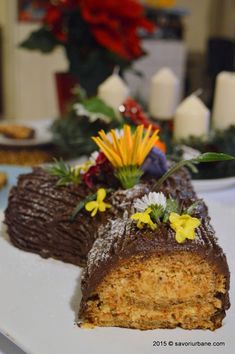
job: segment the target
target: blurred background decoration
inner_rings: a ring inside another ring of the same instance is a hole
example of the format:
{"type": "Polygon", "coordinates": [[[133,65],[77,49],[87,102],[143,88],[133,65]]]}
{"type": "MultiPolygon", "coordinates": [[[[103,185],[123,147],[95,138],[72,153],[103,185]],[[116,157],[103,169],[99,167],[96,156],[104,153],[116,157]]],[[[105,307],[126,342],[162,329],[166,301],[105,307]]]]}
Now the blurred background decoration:
{"type": "Polygon", "coordinates": [[[151,22],[147,20],[144,14],[144,9],[142,5],[133,0],[125,0],[125,6],[120,6],[120,0],[114,0],[110,1],[102,0],[56,0],[58,1],[46,2],[45,11],[40,28],[33,32],[21,43],[21,47],[33,50],[38,50],[44,53],[51,53],[57,46],[61,46],[64,50],[68,61],[68,70],[69,76],[64,74],[57,74],[57,83],[59,86],[60,98],[63,99],[62,88],[69,89],[69,80],[72,86],[77,81],[86,91],[90,95],[95,94],[98,85],[106,79],[112,72],[115,66],[119,66],[121,75],[127,69],[131,67],[132,62],[136,60],[145,54],[141,46],[140,30],[147,32],[154,32],[154,26],[151,22]]]}
{"type": "MultiPolygon", "coordinates": [[[[161,138],[166,142],[168,154],[173,154],[176,159],[185,153],[184,149],[186,145],[197,151],[207,151],[208,148],[218,152],[222,145],[224,152],[233,153],[234,145],[235,108],[234,103],[235,79],[235,0],[131,0],[11,0],[0,0],[0,25],[1,29],[0,50],[0,113],[4,120],[14,122],[22,121],[26,125],[35,126],[36,138],[22,144],[16,141],[7,142],[5,137],[0,134],[0,161],[30,165],[51,161],[54,156],[61,156],[71,158],[89,154],[95,147],[88,138],[100,129],[120,128],[125,122],[135,125],[143,123],[146,128],[152,121],[154,130],[160,127],[161,138]],[[39,138],[46,126],[50,137],[45,141],[39,138]]],[[[235,166],[230,171],[213,169],[214,174],[217,178],[223,174],[230,176],[234,175],[235,166]]],[[[209,179],[208,170],[205,174],[209,179]]]]}
{"type": "MultiPolygon", "coordinates": [[[[235,0],[184,0],[166,1],[142,0],[141,4],[145,9],[145,16],[156,25],[156,31],[149,33],[138,32],[138,37],[141,41],[141,48],[148,54],[130,62],[135,71],[142,73],[142,77],[137,77],[131,73],[126,71],[124,75],[132,94],[140,97],[141,101],[146,102],[149,95],[149,81],[154,74],[164,66],[169,67],[179,79],[179,90],[180,98],[188,95],[199,88],[203,88],[202,98],[205,104],[211,108],[213,103],[215,80],[216,75],[223,70],[234,71],[235,6],[235,0]]],[[[29,51],[19,48],[19,44],[25,41],[32,33],[42,28],[42,22],[51,7],[49,0],[0,0],[0,20],[1,36],[0,55],[2,62],[0,70],[0,81],[3,86],[0,95],[0,107],[2,116],[13,120],[24,119],[28,120],[53,118],[59,115],[59,109],[55,84],[55,73],[67,73],[69,64],[65,54],[65,43],[57,40],[53,34],[54,50],[45,55],[38,50],[29,51]]],[[[113,58],[105,56],[115,41],[108,42],[108,48],[94,38],[95,48],[102,48],[105,58],[113,63],[104,71],[109,70],[108,77],[117,61],[117,57],[113,58]]],[[[58,87],[68,87],[64,92],[59,89],[59,95],[63,97],[65,91],[69,95],[69,88],[75,83],[73,78],[67,76],[67,80],[62,76],[57,75],[58,87]]],[[[123,6],[122,1],[117,1],[120,8],[116,13],[125,11],[129,14],[127,3],[123,6]]],[[[105,4],[103,9],[107,12],[107,2],[93,2],[88,0],[87,4],[105,4]]],[[[74,71],[79,61],[74,60],[71,66],[74,71]]],[[[58,8],[59,1],[52,1],[53,6],[58,8]]],[[[118,55],[118,60],[121,67],[122,56],[118,55]]],[[[89,23],[87,31],[95,25],[89,23]]],[[[54,28],[57,37],[59,29],[54,28]]],[[[62,24],[60,14],[58,23],[62,24]]],[[[65,7],[68,6],[68,2],[64,1],[65,7]]],[[[54,11],[54,15],[58,15],[58,11],[54,11]]],[[[59,13],[63,13],[61,7],[59,13]]],[[[49,17],[49,23],[53,20],[49,17]]]]}

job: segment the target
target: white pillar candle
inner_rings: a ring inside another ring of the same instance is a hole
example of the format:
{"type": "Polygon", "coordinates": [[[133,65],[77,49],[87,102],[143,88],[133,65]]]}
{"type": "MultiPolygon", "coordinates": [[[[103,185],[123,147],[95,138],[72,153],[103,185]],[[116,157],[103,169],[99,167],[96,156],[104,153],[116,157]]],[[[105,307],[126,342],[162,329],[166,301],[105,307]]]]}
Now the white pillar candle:
{"type": "Polygon", "coordinates": [[[151,81],[149,101],[149,110],[151,117],[156,118],[162,120],[168,120],[172,118],[175,112],[179,97],[179,81],[171,69],[167,68],[162,68],[152,77],[151,81]]]}
{"type": "Polygon", "coordinates": [[[216,81],[216,85],[214,102],[212,116],[212,124],[215,129],[226,129],[231,125],[235,125],[235,73],[229,72],[222,72],[217,75],[216,81]]]}
{"type": "Polygon", "coordinates": [[[181,103],[176,110],[174,121],[174,140],[179,141],[177,140],[186,139],[190,136],[196,136],[198,137],[207,135],[209,131],[209,122],[210,112],[208,108],[204,104],[196,95],[192,94],[183,101],[181,103]]]}
{"type": "Polygon", "coordinates": [[[115,110],[117,111],[120,105],[124,102],[127,97],[129,93],[129,90],[127,86],[120,76],[114,73],[105,80],[104,82],[99,85],[98,90],[98,97],[102,99],[106,104],[110,106],[115,110]]]}

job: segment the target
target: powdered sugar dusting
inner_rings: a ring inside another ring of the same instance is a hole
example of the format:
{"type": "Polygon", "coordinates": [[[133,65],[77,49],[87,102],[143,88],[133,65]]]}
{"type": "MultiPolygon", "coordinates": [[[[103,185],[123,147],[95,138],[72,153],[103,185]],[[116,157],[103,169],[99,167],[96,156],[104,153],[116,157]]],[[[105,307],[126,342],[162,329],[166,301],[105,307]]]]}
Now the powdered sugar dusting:
{"type": "MultiPolygon", "coordinates": [[[[132,205],[134,200],[141,197],[149,191],[149,189],[147,185],[143,184],[138,184],[133,187],[133,188],[125,190],[119,190],[113,193],[112,200],[112,205],[119,209],[125,210],[128,208],[129,210],[132,205]]],[[[131,213],[135,210],[130,210],[131,213]]]]}
{"type": "Polygon", "coordinates": [[[121,241],[126,230],[127,225],[132,222],[128,218],[120,219],[120,218],[115,220],[110,220],[105,226],[101,226],[98,231],[98,237],[94,243],[92,248],[88,255],[87,266],[87,272],[89,276],[93,268],[97,266],[101,262],[105,262],[108,258],[111,250],[115,252],[115,248],[117,248],[119,244],[119,240],[121,241]]]}

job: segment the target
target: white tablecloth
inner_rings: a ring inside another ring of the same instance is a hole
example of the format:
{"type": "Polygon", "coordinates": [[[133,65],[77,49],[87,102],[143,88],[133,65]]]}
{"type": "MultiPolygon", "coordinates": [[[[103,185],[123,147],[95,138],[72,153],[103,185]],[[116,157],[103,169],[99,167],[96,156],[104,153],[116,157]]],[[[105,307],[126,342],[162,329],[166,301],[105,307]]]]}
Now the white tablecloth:
{"type": "MultiPolygon", "coordinates": [[[[198,193],[198,196],[204,199],[206,203],[207,202],[210,202],[219,203],[223,205],[230,206],[235,208],[235,188],[230,188],[232,189],[227,189],[219,191],[213,191],[205,193],[206,192],[200,193],[198,193]]],[[[26,354],[16,346],[5,337],[4,336],[0,334],[0,354],[26,354]]],[[[50,353],[53,354],[57,354],[55,353],[50,353]]]]}

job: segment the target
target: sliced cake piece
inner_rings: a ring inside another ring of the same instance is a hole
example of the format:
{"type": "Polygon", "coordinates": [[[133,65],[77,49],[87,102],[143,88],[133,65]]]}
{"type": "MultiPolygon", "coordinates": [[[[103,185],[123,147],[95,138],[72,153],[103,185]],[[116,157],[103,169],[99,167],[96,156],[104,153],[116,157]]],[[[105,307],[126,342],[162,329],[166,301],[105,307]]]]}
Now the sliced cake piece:
{"type": "Polygon", "coordinates": [[[186,329],[194,329],[198,328],[214,330],[221,326],[225,314],[225,310],[229,308],[229,299],[228,295],[229,283],[229,272],[225,255],[217,243],[214,231],[209,222],[209,218],[205,217],[196,231],[196,237],[193,241],[187,240],[183,243],[176,243],[174,231],[165,224],[160,225],[156,230],[144,229],[138,229],[130,219],[118,219],[110,222],[101,232],[88,256],[88,263],[82,279],[82,292],[83,296],[80,309],[81,327],[104,326],[116,326],[141,329],[172,328],[179,326],[186,329]]]}

